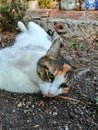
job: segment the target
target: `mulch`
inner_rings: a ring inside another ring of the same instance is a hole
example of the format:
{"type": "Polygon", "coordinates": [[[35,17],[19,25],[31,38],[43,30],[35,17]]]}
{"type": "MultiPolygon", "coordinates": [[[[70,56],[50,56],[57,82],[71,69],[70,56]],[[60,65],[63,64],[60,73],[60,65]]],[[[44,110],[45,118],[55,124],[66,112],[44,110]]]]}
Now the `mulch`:
{"type": "MultiPolygon", "coordinates": [[[[52,98],[46,97],[40,94],[19,94],[7,92],[3,90],[0,90],[0,130],[97,130],[98,128],[98,107],[94,99],[98,90],[98,50],[96,47],[96,52],[92,45],[88,45],[90,44],[88,43],[81,48],[80,49],[78,53],[77,54],[77,50],[68,49],[67,50],[65,46],[62,51],[64,56],[66,56],[71,61],[75,64],[80,65],[78,66],[82,65],[90,68],[90,71],[83,75],[79,78],[75,79],[72,83],[70,91],[65,95],[61,95],[57,97],[52,98]]],[[[5,32],[0,34],[0,47],[3,48],[7,46],[10,46],[13,42],[15,37],[14,33],[5,32]]]]}

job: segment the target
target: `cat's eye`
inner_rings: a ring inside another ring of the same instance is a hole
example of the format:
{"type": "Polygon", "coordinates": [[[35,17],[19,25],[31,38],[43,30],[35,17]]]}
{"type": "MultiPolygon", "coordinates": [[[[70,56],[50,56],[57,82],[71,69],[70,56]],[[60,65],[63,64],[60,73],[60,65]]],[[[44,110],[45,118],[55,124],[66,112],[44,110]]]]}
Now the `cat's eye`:
{"type": "Polygon", "coordinates": [[[48,77],[50,82],[53,82],[54,78],[54,77],[53,73],[49,72],[48,73],[48,77]]]}
{"type": "Polygon", "coordinates": [[[69,87],[65,84],[67,83],[62,83],[59,88],[64,88],[69,87]]]}

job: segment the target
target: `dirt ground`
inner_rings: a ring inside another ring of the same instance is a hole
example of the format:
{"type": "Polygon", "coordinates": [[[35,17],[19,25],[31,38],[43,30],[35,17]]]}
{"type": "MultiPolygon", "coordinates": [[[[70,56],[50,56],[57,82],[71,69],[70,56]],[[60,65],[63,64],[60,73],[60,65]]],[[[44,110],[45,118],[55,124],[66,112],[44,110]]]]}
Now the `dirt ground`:
{"type": "MultiPolygon", "coordinates": [[[[65,47],[62,50],[64,56],[65,56],[71,61],[75,64],[79,66],[84,66],[90,69],[87,73],[72,82],[71,88],[68,94],[59,96],[54,98],[51,98],[45,97],[40,94],[17,94],[8,92],[1,90],[0,91],[0,130],[97,130],[98,128],[98,107],[94,101],[93,99],[96,98],[98,89],[98,48],[88,43],[83,44],[83,46],[79,49],[78,53],[74,48],[72,49],[66,47],[67,43],[66,41],[65,47]]],[[[15,35],[16,34],[7,32],[5,33],[1,33],[0,36],[0,44],[1,48],[3,48],[9,45],[14,41],[15,35]]]]}

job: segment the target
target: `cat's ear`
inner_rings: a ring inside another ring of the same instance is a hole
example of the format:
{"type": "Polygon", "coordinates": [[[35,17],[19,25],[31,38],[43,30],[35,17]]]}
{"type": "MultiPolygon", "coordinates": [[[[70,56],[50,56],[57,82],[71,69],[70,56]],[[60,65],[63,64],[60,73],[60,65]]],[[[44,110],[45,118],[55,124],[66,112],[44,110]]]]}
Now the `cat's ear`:
{"type": "Polygon", "coordinates": [[[52,44],[48,51],[47,50],[46,56],[57,58],[59,56],[60,52],[61,42],[60,38],[56,39],[55,39],[52,44]]]}
{"type": "Polygon", "coordinates": [[[81,68],[77,67],[73,70],[73,74],[74,78],[77,78],[81,76],[87,72],[91,70],[88,68],[81,68]]]}
{"type": "Polygon", "coordinates": [[[77,67],[73,69],[72,68],[69,72],[68,70],[68,77],[66,78],[70,79],[66,82],[66,86],[67,84],[69,86],[71,82],[75,79],[80,77],[84,74],[90,70],[86,68],[81,68],[77,67]]]}

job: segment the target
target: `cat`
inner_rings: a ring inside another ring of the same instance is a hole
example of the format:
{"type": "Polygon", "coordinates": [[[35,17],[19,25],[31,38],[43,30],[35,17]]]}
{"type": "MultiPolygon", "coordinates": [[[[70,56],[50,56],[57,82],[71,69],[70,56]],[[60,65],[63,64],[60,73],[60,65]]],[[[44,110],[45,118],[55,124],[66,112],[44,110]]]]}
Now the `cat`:
{"type": "Polygon", "coordinates": [[[21,93],[37,93],[41,92],[44,96],[53,97],[58,96],[58,95],[63,93],[67,93],[69,90],[70,81],[78,75],[80,75],[86,71],[81,69],[77,69],[65,58],[61,56],[60,52],[60,48],[62,44],[62,41],[59,36],[55,35],[55,32],[53,38],[53,39],[48,35],[44,29],[37,24],[31,21],[29,22],[28,23],[27,27],[25,26],[23,22],[19,21],[18,26],[21,31],[16,37],[14,44],[11,47],[7,47],[0,50],[0,89],[3,89],[10,92],[21,93]]]}

